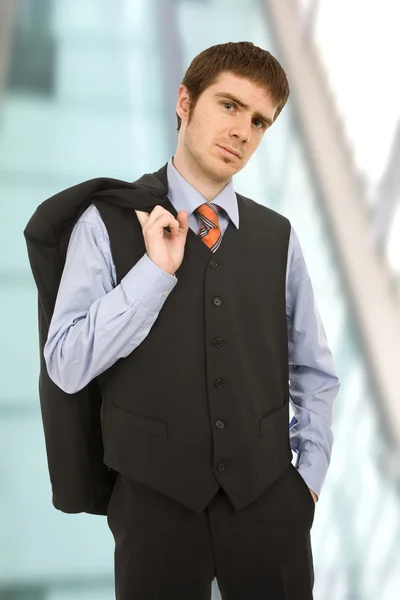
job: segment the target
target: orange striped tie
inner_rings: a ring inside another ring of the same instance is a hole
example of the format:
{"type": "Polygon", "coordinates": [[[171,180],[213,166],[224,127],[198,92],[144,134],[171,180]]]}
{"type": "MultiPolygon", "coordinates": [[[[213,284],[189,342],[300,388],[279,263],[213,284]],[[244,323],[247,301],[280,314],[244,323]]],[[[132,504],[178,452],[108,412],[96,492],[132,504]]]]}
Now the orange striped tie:
{"type": "Polygon", "coordinates": [[[222,239],[221,231],[219,227],[218,214],[220,208],[218,205],[207,202],[198,207],[196,211],[199,215],[202,224],[198,232],[199,236],[214,253],[217,250],[221,243],[222,239]]]}

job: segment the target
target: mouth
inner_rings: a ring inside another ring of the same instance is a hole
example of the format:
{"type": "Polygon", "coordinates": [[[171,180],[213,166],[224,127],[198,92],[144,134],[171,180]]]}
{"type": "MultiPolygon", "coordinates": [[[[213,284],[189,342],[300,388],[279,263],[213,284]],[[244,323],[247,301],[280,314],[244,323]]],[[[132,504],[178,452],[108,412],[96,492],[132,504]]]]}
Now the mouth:
{"type": "Polygon", "coordinates": [[[218,146],[226,155],[231,157],[240,158],[240,156],[238,152],[232,149],[229,149],[225,147],[219,146],[218,146]]]}

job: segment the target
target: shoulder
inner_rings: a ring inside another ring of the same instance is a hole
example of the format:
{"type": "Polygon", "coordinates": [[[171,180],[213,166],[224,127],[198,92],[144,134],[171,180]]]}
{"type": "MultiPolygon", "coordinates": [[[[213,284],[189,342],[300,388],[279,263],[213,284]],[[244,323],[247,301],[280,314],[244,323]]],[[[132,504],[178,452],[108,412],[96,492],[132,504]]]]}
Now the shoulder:
{"type": "Polygon", "coordinates": [[[290,221],[287,217],[265,205],[258,202],[250,198],[236,192],[237,196],[242,200],[244,206],[248,209],[254,211],[257,215],[269,217],[280,222],[285,223],[290,227],[290,221]]]}
{"type": "Polygon", "coordinates": [[[102,220],[99,212],[96,206],[92,203],[82,214],[77,221],[77,225],[81,223],[85,222],[90,225],[95,226],[99,225],[102,220]]]}
{"type": "Polygon", "coordinates": [[[77,221],[74,227],[72,234],[77,235],[79,231],[84,231],[86,236],[89,236],[97,241],[100,246],[109,245],[109,236],[103,220],[96,206],[92,203],[82,214],[77,221]]]}

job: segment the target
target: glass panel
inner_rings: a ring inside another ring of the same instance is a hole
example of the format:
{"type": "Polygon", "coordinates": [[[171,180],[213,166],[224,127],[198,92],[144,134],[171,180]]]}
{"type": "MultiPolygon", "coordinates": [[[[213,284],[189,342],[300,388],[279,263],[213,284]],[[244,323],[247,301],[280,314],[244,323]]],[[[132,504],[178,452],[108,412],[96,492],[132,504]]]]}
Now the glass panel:
{"type": "MultiPolygon", "coordinates": [[[[1,103],[0,157],[0,280],[2,315],[1,329],[5,336],[0,359],[5,371],[0,380],[0,469],[7,481],[1,492],[0,537],[0,592],[9,590],[9,581],[40,582],[39,591],[26,592],[26,599],[43,597],[54,600],[69,596],[63,587],[66,581],[75,585],[70,597],[88,599],[96,583],[101,589],[96,598],[113,598],[113,540],[104,520],[88,515],[64,515],[52,507],[37,389],[36,289],[31,277],[22,230],[38,204],[58,191],[92,177],[107,176],[131,180],[158,168],[169,159],[171,119],[175,124],[175,114],[165,114],[164,56],[160,34],[158,7],[153,1],[54,0],[45,11],[25,14],[30,3],[22,3],[17,28],[30,21],[54,46],[46,50],[42,73],[28,79],[34,68],[27,46],[14,46],[12,71],[1,103]]],[[[395,484],[394,452],[387,444],[346,291],[317,188],[313,178],[293,107],[290,101],[245,169],[235,177],[236,190],[288,216],[298,235],[314,287],[315,296],[342,385],[335,407],[334,431],[335,439],[331,463],[316,512],[312,534],[316,575],[315,598],[371,600],[379,596],[383,600],[396,597],[400,582],[399,505],[395,484]]],[[[169,4],[175,9],[182,55],[174,58],[185,70],[194,56],[209,45],[229,41],[250,40],[280,57],[260,3],[255,0],[211,0],[207,2],[182,1],[169,4]]],[[[213,581],[213,599],[219,598],[217,583],[213,581]]],[[[22,599],[25,592],[16,590],[15,597],[22,599]]]]}

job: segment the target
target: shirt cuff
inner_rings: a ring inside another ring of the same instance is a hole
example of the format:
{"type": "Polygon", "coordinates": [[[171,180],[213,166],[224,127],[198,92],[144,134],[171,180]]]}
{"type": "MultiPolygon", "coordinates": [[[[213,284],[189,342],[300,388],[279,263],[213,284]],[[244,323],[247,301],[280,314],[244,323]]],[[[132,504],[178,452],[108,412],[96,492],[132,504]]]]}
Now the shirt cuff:
{"type": "Polygon", "coordinates": [[[177,277],[168,273],[156,265],[150,258],[146,252],[121,281],[121,285],[127,295],[134,300],[138,300],[153,311],[159,312],[168,296],[178,282],[177,277]]]}
{"type": "Polygon", "coordinates": [[[301,451],[297,462],[296,467],[306,483],[309,489],[311,489],[317,496],[319,498],[324,480],[326,476],[328,466],[325,456],[319,451],[318,446],[309,446],[308,448],[301,451]]]}

